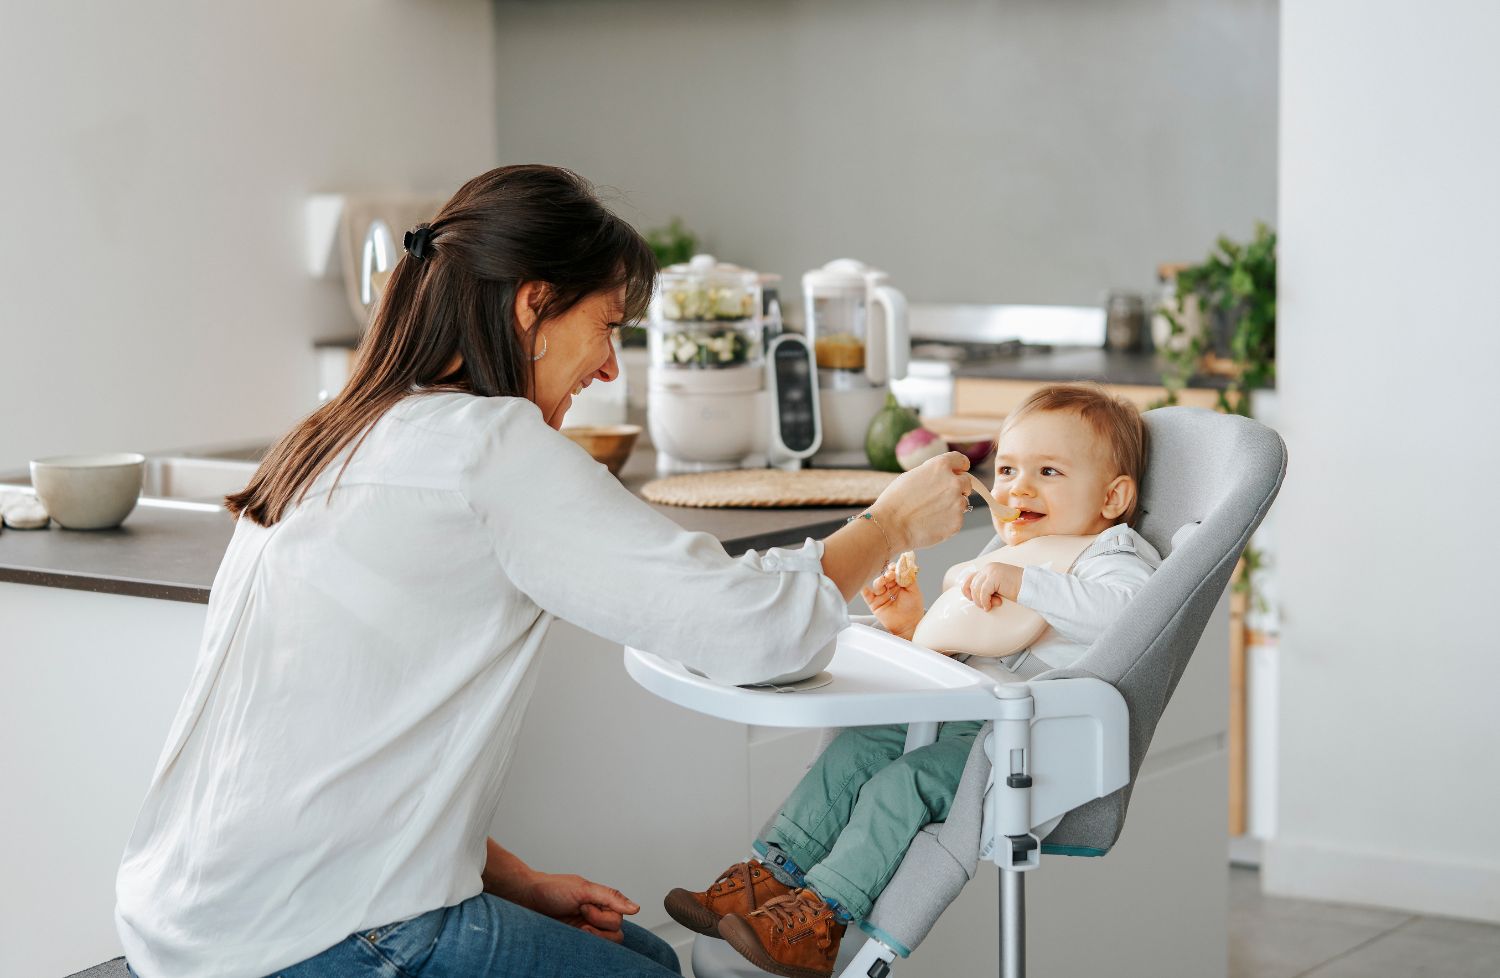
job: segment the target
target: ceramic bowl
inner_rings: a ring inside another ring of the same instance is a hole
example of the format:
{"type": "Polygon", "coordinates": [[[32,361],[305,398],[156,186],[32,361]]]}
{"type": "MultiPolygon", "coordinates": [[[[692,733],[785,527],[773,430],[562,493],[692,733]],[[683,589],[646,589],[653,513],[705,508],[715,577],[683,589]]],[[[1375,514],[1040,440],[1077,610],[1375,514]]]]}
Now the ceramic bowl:
{"type": "Polygon", "coordinates": [[[594,458],[605,465],[612,474],[618,476],[633,450],[637,438],[642,429],[639,425],[615,425],[564,427],[561,433],[582,447],[594,458]]]}
{"type": "Polygon", "coordinates": [[[68,529],[104,529],[118,526],[133,511],[141,492],[145,468],[145,456],[133,453],[62,456],[33,460],[30,464],[32,483],[37,496],[57,523],[68,529]]]}

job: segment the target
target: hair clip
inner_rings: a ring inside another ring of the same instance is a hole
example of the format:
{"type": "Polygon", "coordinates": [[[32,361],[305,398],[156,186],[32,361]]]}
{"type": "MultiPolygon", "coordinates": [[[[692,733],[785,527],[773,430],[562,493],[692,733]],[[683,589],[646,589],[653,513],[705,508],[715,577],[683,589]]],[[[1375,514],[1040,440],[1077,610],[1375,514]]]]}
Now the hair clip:
{"type": "Polygon", "coordinates": [[[420,260],[424,259],[428,256],[433,233],[431,226],[423,225],[414,230],[405,232],[404,245],[406,251],[414,258],[420,260]]]}

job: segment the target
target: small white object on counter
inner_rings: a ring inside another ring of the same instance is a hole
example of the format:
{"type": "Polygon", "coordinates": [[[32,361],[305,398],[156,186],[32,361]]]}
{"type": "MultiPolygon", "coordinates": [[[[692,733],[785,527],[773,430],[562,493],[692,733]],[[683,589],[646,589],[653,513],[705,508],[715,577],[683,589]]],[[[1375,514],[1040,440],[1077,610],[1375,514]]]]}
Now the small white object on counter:
{"type": "Polygon", "coordinates": [[[3,525],[17,530],[40,529],[47,527],[50,522],[50,516],[45,506],[34,496],[22,493],[0,494],[0,514],[3,518],[3,525]]]}

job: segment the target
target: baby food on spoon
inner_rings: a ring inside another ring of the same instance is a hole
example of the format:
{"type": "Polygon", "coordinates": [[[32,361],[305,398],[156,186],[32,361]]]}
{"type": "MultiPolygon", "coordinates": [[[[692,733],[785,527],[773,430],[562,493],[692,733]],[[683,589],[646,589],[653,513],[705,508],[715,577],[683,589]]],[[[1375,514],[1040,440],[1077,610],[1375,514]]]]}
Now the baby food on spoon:
{"type": "Polygon", "coordinates": [[[1001,529],[1001,524],[1014,522],[1021,518],[1023,511],[1000,504],[978,478],[970,474],[970,478],[974,489],[990,508],[993,522],[997,531],[1001,529]]]}

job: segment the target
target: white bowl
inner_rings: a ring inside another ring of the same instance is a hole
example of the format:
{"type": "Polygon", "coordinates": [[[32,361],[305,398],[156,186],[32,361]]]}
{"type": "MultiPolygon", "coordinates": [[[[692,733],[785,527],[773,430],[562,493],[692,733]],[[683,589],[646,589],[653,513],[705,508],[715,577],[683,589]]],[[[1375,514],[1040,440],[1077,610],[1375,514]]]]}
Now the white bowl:
{"type": "Polygon", "coordinates": [[[134,509],[141,492],[145,468],[145,456],[134,453],[62,456],[33,460],[30,465],[33,489],[53,519],[66,529],[104,529],[118,526],[134,509]]]}

